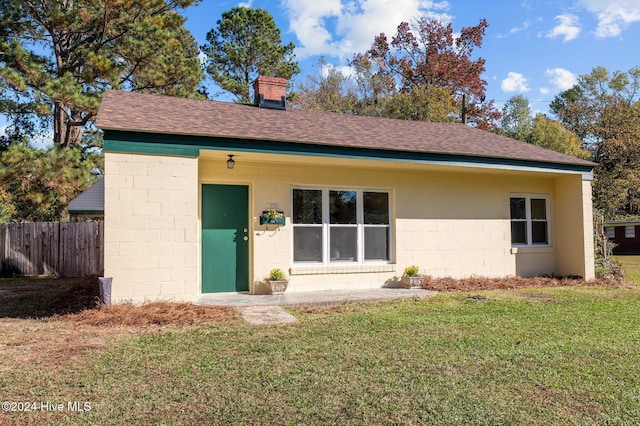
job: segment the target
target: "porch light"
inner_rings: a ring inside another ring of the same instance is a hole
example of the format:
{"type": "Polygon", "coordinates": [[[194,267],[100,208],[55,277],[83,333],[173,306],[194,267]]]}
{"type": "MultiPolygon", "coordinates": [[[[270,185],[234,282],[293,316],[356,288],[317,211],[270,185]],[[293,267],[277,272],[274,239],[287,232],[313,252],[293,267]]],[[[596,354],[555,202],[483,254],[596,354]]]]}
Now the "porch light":
{"type": "Polygon", "coordinates": [[[235,165],[235,161],[233,160],[233,156],[235,155],[228,155],[229,157],[227,161],[226,160],[227,168],[229,169],[233,169],[235,165]]]}

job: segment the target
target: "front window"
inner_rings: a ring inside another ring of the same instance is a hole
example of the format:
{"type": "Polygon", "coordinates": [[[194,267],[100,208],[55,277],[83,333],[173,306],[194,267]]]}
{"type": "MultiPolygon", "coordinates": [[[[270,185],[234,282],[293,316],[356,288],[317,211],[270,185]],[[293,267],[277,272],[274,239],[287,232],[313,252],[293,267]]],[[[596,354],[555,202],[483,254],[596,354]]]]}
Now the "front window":
{"type": "Polygon", "coordinates": [[[380,191],[343,190],[335,189],[293,189],[293,262],[332,263],[353,264],[371,261],[390,261],[390,212],[389,193],[380,191]]]}
{"type": "Polygon", "coordinates": [[[294,190],[293,195],[293,216],[292,220],[295,225],[293,228],[294,248],[294,261],[299,262],[323,262],[323,257],[322,246],[323,240],[322,209],[322,191],[318,190],[294,190]]]}
{"type": "Polygon", "coordinates": [[[523,195],[521,196],[511,196],[510,201],[511,231],[512,245],[538,246],[543,245],[549,245],[549,226],[548,222],[549,210],[548,196],[535,196],[523,195]]]}

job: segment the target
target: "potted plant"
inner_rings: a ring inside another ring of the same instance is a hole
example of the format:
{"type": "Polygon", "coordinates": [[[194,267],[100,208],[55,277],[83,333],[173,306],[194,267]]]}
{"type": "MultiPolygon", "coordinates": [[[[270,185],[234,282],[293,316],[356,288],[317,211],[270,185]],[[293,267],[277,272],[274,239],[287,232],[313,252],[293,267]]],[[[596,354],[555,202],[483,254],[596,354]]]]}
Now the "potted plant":
{"type": "Polygon", "coordinates": [[[275,210],[276,209],[264,210],[260,216],[260,225],[285,225],[286,218],[285,217],[284,212],[275,210]]]}
{"type": "Polygon", "coordinates": [[[405,287],[412,288],[421,288],[424,281],[424,276],[419,275],[419,266],[412,265],[405,268],[402,278],[402,281],[405,287]]]}
{"type": "Polygon", "coordinates": [[[288,281],[286,280],[284,272],[281,269],[275,268],[270,271],[269,278],[266,280],[269,284],[271,290],[271,294],[281,294],[285,292],[288,285],[288,281]]]}

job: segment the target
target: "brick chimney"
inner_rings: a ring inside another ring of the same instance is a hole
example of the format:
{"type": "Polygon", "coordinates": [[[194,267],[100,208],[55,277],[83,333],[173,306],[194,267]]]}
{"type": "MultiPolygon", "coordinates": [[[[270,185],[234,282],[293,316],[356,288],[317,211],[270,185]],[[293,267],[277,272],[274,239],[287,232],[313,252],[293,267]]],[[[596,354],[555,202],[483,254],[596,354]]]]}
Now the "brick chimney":
{"type": "Polygon", "coordinates": [[[262,108],[280,109],[282,110],[286,109],[286,98],[287,80],[282,78],[275,77],[259,76],[254,82],[254,100],[256,105],[262,108]]]}

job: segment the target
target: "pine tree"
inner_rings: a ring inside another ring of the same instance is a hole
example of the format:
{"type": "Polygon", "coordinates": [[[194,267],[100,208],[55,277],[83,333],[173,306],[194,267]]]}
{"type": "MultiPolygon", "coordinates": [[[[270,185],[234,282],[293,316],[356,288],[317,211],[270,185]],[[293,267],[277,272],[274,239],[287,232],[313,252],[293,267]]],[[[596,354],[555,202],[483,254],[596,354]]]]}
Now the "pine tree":
{"type": "Polygon", "coordinates": [[[202,72],[197,56],[197,45],[189,32],[183,27],[184,18],[176,11],[192,4],[198,0],[76,0],[42,1],[0,0],[0,111],[12,117],[49,118],[52,122],[55,145],[64,147],[80,145],[86,125],[93,121],[104,90],[109,88],[122,89],[179,96],[198,96],[196,89],[202,78],[202,72]]]}
{"type": "Polygon", "coordinates": [[[242,103],[250,103],[254,100],[250,96],[249,84],[260,75],[279,77],[289,79],[300,71],[293,52],[295,47],[292,42],[283,46],[280,33],[273,18],[266,10],[237,6],[222,14],[222,19],[217,21],[217,28],[211,30],[206,37],[208,43],[201,48],[208,58],[206,69],[210,76],[219,84],[222,89],[231,93],[236,96],[236,101],[242,103]]]}

